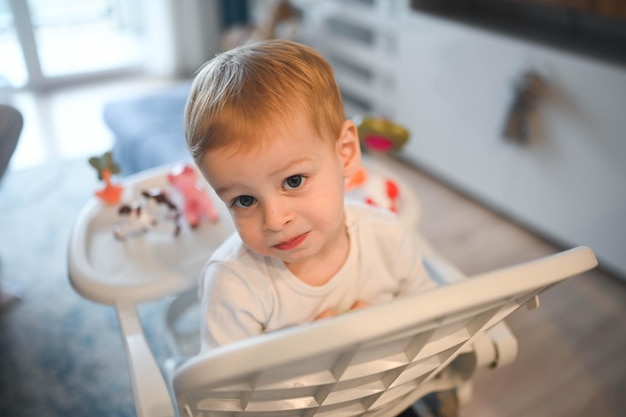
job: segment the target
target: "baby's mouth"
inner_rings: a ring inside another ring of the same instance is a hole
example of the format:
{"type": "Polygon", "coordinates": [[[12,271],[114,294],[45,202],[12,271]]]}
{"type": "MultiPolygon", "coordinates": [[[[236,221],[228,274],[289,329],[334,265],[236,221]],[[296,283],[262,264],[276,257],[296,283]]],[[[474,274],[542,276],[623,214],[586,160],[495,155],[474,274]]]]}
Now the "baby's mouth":
{"type": "Polygon", "coordinates": [[[308,234],[304,233],[294,238],[280,243],[276,245],[274,245],[275,248],[281,250],[290,250],[295,248],[298,246],[306,239],[307,235],[308,234]]]}

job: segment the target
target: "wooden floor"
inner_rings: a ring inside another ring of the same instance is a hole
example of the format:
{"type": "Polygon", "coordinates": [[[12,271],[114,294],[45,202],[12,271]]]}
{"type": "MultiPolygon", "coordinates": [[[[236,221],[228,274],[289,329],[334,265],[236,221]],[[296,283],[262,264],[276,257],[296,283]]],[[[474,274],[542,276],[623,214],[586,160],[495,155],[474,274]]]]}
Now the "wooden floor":
{"type": "MultiPolygon", "coordinates": [[[[461,417],[615,417],[626,416],[626,283],[596,269],[568,280],[547,291],[540,299],[541,307],[533,312],[522,308],[506,320],[518,340],[520,350],[514,363],[498,369],[482,371],[476,379],[472,401],[461,407],[461,417]]],[[[489,210],[403,163],[391,162],[405,180],[419,193],[422,209],[421,231],[438,251],[468,275],[480,273],[534,259],[561,250],[535,235],[489,210]]]]}
{"type": "MultiPolygon", "coordinates": [[[[481,373],[476,381],[473,399],[461,407],[461,417],[626,417],[626,284],[599,271],[594,271],[567,281],[549,290],[541,299],[542,307],[534,311],[518,311],[507,321],[519,341],[520,351],[515,362],[507,367],[481,373]]],[[[466,273],[472,275],[544,256],[560,250],[538,237],[402,163],[392,162],[399,175],[416,189],[422,204],[422,232],[437,250],[466,273]]],[[[25,134],[12,165],[14,169],[47,163],[55,159],[92,156],[110,145],[111,139],[101,120],[101,105],[112,96],[140,89],[154,88],[161,83],[143,82],[123,82],[57,92],[40,97],[32,97],[26,94],[16,99],[28,114],[25,134]]]]}

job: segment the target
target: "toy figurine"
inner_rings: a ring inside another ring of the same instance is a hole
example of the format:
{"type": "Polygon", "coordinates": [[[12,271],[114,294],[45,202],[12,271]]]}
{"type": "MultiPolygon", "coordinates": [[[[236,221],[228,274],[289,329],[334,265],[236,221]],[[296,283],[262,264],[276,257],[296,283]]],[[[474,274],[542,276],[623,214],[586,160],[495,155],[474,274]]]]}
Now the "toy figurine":
{"type": "Polygon", "coordinates": [[[357,170],[352,176],[346,179],[345,186],[345,191],[350,191],[364,186],[368,178],[367,172],[365,168],[361,166],[357,170]]]}
{"type": "Polygon", "coordinates": [[[119,203],[123,191],[123,187],[118,185],[114,185],[111,180],[111,176],[120,172],[119,166],[113,161],[111,152],[106,152],[101,156],[94,156],[89,159],[89,164],[97,171],[98,179],[105,182],[104,188],[96,191],[94,194],[106,204],[111,205],[119,203]]]}
{"type": "Polygon", "coordinates": [[[176,227],[173,234],[178,235],[180,228],[179,222],[181,215],[181,213],[177,206],[170,198],[167,193],[159,188],[154,188],[147,190],[143,190],[141,193],[145,199],[148,210],[156,216],[161,219],[174,224],[176,227]]]}
{"type": "Polygon", "coordinates": [[[191,166],[184,164],[175,167],[167,176],[169,183],[179,190],[183,197],[183,212],[190,227],[194,228],[199,226],[202,216],[215,223],[218,219],[218,215],[208,194],[208,190],[199,182],[195,171],[191,166]]]}
{"type": "Polygon", "coordinates": [[[354,175],[346,180],[346,190],[352,197],[364,202],[368,205],[385,208],[395,213],[398,213],[398,204],[400,197],[400,191],[397,183],[391,179],[377,175],[368,175],[366,169],[361,167],[354,175]]]}
{"type": "Polygon", "coordinates": [[[371,184],[378,187],[368,187],[369,190],[375,189],[365,199],[366,203],[373,206],[383,207],[395,213],[398,211],[399,189],[398,185],[390,179],[385,178],[385,179],[379,178],[382,183],[375,184],[371,184]]]}
{"type": "Polygon", "coordinates": [[[141,193],[143,200],[134,201],[132,204],[122,204],[118,210],[118,214],[122,221],[116,227],[114,231],[115,238],[123,241],[129,236],[133,236],[145,233],[151,230],[171,233],[175,236],[178,236],[180,232],[180,212],[177,207],[162,190],[155,188],[141,193]]]}
{"type": "Polygon", "coordinates": [[[360,140],[365,148],[375,153],[386,153],[395,152],[401,150],[407,142],[410,136],[409,131],[400,125],[384,118],[366,117],[354,121],[357,125],[360,140]]]}
{"type": "MultiPolygon", "coordinates": [[[[360,140],[364,148],[376,154],[385,154],[401,150],[407,142],[410,136],[408,130],[398,124],[383,118],[365,117],[355,119],[360,140]]],[[[367,171],[362,167],[351,177],[346,180],[345,189],[370,205],[386,208],[393,212],[397,212],[400,193],[397,183],[390,179],[381,177],[376,175],[372,176],[368,175],[367,171]]]]}

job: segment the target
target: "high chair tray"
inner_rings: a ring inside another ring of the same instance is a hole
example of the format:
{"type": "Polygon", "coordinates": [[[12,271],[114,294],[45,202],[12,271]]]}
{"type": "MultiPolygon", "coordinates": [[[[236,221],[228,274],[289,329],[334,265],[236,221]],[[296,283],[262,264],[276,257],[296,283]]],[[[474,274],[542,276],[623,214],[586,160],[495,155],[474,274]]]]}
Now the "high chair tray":
{"type": "MultiPolygon", "coordinates": [[[[79,293],[90,300],[106,304],[122,303],[128,301],[134,304],[158,299],[168,295],[175,294],[196,285],[198,274],[203,264],[214,250],[235,230],[225,206],[209,191],[220,219],[214,223],[204,220],[196,229],[192,229],[182,220],[179,236],[162,232],[149,232],[136,236],[130,236],[123,241],[116,239],[113,232],[118,220],[118,205],[107,206],[95,197],[88,202],[77,218],[71,237],[69,251],[69,271],[71,283],[79,293]]],[[[168,189],[167,174],[172,167],[161,167],[128,177],[123,183],[125,190],[121,201],[127,203],[140,198],[141,191],[154,188],[168,189]]]]}

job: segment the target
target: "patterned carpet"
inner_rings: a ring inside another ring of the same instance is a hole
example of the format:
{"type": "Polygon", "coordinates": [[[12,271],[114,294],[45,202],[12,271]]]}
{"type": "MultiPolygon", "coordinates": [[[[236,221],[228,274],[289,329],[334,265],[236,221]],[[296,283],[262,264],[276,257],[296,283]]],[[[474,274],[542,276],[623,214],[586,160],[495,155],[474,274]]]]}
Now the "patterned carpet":
{"type": "MultiPolygon", "coordinates": [[[[6,175],[0,191],[0,285],[19,285],[23,293],[23,300],[13,308],[0,313],[0,416],[14,417],[29,416],[135,416],[124,350],[113,308],[83,299],[70,286],[67,275],[66,254],[71,227],[82,206],[88,201],[97,185],[96,172],[84,161],[70,161],[42,168],[13,172],[6,175]]],[[[144,321],[146,334],[158,357],[165,358],[165,344],[157,338],[164,304],[153,303],[141,307],[139,311],[144,321]]]]}

